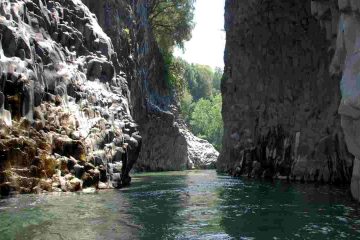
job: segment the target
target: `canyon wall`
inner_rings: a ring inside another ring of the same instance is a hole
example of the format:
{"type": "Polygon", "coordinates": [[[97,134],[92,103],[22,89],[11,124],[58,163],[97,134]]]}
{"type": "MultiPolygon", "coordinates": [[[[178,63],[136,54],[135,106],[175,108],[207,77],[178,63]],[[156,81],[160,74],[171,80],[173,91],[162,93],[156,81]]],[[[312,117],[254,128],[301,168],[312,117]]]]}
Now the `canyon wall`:
{"type": "Polygon", "coordinates": [[[360,77],[360,56],[359,52],[360,44],[360,2],[355,0],[341,0],[337,1],[323,2],[320,1],[312,2],[312,8],[313,12],[321,22],[327,22],[322,17],[322,9],[326,10],[328,14],[328,18],[338,22],[338,28],[333,40],[335,49],[330,70],[331,74],[342,74],[340,85],[342,96],[341,102],[339,108],[339,113],[341,116],[341,124],[344,131],[346,143],[349,151],[355,158],[353,166],[351,182],[351,191],[354,198],[360,201],[360,77]]]}
{"type": "Polygon", "coordinates": [[[214,167],[218,154],[216,150],[209,143],[194,136],[178,119],[178,104],[171,89],[166,80],[166,71],[162,54],[155,40],[148,18],[148,1],[143,0],[129,1],[120,0],[116,1],[84,1],[96,15],[101,26],[114,42],[117,55],[126,60],[126,65],[121,68],[127,75],[131,98],[130,106],[132,114],[138,125],[143,139],[141,153],[134,168],[141,170],[159,171],[164,170],[181,170],[194,168],[205,168],[214,167]],[[115,29],[127,29],[127,37],[123,37],[124,33],[115,29]],[[194,144],[200,148],[193,148],[194,144]]]}
{"type": "Polygon", "coordinates": [[[1,0],[0,5],[0,185],[1,194],[7,194],[12,191],[24,193],[48,191],[76,191],[86,187],[107,188],[118,187],[128,185],[131,180],[129,173],[137,160],[136,168],[140,170],[177,170],[193,168],[213,167],[218,155],[217,151],[208,143],[192,135],[185,126],[177,123],[177,105],[170,88],[166,82],[163,59],[148,22],[147,8],[148,1],[140,1],[39,0],[1,0]]]}
{"type": "Polygon", "coordinates": [[[104,33],[96,18],[80,0],[68,1],[0,1],[0,30],[1,36],[0,59],[1,76],[0,83],[0,173],[1,193],[6,194],[12,191],[25,193],[47,191],[75,191],[87,187],[107,188],[129,184],[131,179],[129,173],[131,166],[139,154],[141,141],[136,125],[130,113],[129,105],[130,99],[126,76],[120,69],[111,39],[104,33]]]}
{"type": "MultiPolygon", "coordinates": [[[[360,129],[356,124],[357,114],[356,106],[348,102],[344,103],[344,91],[340,92],[340,80],[343,73],[343,84],[348,91],[355,88],[348,87],[355,82],[354,76],[358,74],[354,66],[346,67],[345,60],[354,54],[358,20],[357,13],[358,5],[356,1],[331,1],[245,1],[227,0],[225,17],[226,43],[224,76],[222,82],[224,131],[223,148],[218,163],[218,169],[236,175],[247,175],[255,177],[285,177],[296,180],[335,183],[346,183],[350,181],[353,162],[353,157],[348,151],[354,154],[359,145],[358,133],[360,129]]],[[[354,177],[359,176],[355,160],[354,177]]],[[[348,95],[354,96],[360,92],[351,90],[348,95]]]]}

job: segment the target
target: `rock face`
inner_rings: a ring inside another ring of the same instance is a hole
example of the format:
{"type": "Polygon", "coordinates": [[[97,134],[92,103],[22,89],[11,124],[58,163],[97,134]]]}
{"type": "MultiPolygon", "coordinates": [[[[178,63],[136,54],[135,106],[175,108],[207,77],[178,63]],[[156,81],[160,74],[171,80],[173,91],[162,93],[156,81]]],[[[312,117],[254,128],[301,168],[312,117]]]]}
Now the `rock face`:
{"type": "Polygon", "coordinates": [[[179,170],[194,167],[209,167],[215,160],[216,151],[204,141],[196,138],[177,123],[176,102],[165,80],[163,58],[151,31],[146,11],[148,2],[140,0],[136,1],[118,0],[114,1],[65,0],[2,0],[0,4],[0,188],[3,195],[13,191],[25,193],[47,191],[77,191],[87,187],[107,188],[128,185],[131,180],[129,173],[138,159],[137,168],[143,170],[179,170]],[[195,142],[212,154],[200,154],[188,144],[195,142]]]}
{"type": "MultiPolygon", "coordinates": [[[[359,51],[360,35],[360,21],[358,16],[360,12],[360,2],[352,0],[340,0],[336,2],[325,3],[318,1],[312,3],[312,10],[320,20],[322,16],[322,9],[326,10],[330,16],[328,17],[334,23],[338,22],[338,28],[334,30],[332,42],[335,50],[330,70],[334,74],[342,74],[340,85],[342,96],[341,102],[339,108],[339,113],[341,116],[341,125],[343,129],[347,146],[350,153],[355,157],[352,174],[351,185],[351,191],[355,199],[360,200],[360,112],[360,81],[359,77],[360,71],[360,56],[359,51]]],[[[321,20],[322,24],[328,24],[329,21],[321,20]]]]}
{"type": "Polygon", "coordinates": [[[185,127],[181,127],[180,131],[182,135],[186,138],[188,151],[188,156],[189,168],[204,169],[214,169],[216,166],[216,162],[219,154],[213,146],[207,141],[199,138],[195,136],[185,127]]]}
{"type": "Polygon", "coordinates": [[[96,18],[80,0],[67,1],[20,0],[16,1],[0,1],[0,67],[1,73],[0,82],[0,189],[2,194],[16,191],[25,193],[47,191],[77,191],[85,187],[107,187],[128,185],[130,181],[129,172],[139,154],[142,140],[130,112],[129,104],[131,100],[126,75],[120,68],[121,59],[118,59],[111,40],[98,24],[96,18]]]}
{"type": "MultiPolygon", "coordinates": [[[[120,69],[127,75],[131,96],[130,108],[132,115],[138,124],[143,139],[140,155],[135,166],[137,170],[180,170],[192,168],[194,162],[196,167],[212,165],[217,160],[213,157],[207,158],[205,153],[199,157],[198,150],[189,147],[189,143],[193,143],[196,138],[179,124],[177,104],[166,81],[163,57],[155,41],[148,19],[147,11],[148,1],[144,0],[126,1],[122,0],[114,1],[107,0],[101,1],[89,1],[84,1],[96,15],[100,24],[108,35],[115,40],[115,49],[121,61],[120,69]],[[125,29],[128,31],[121,31],[117,29],[125,29]]],[[[216,155],[216,150],[210,145],[198,138],[197,145],[202,147],[206,152],[211,151],[216,155]]]]}
{"type": "MultiPolygon", "coordinates": [[[[358,134],[360,127],[355,120],[360,116],[355,103],[360,90],[349,91],[353,103],[347,102],[342,88],[342,101],[339,86],[341,72],[343,75],[342,84],[348,92],[355,83],[358,70],[355,66],[356,62],[357,42],[358,20],[353,9],[358,9],[356,1],[333,1],[246,1],[226,0],[225,26],[227,37],[225,56],[225,72],[222,84],[224,130],[223,149],[218,164],[218,169],[236,175],[242,174],[265,177],[284,176],[294,179],[308,181],[320,181],[332,183],[349,183],[351,176],[353,157],[348,151],[355,155],[360,145],[358,134]],[[338,115],[338,109],[341,101],[341,107],[338,115]]],[[[360,171],[354,168],[354,179],[359,175],[360,171]]],[[[354,189],[359,180],[353,180],[354,189]]]]}

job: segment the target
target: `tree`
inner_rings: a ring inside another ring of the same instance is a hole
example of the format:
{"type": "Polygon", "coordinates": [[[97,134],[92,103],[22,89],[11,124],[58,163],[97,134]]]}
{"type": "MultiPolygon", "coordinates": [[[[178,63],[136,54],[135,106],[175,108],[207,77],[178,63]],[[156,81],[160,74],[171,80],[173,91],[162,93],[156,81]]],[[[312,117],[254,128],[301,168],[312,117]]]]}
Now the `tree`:
{"type": "Polygon", "coordinates": [[[219,94],[210,99],[201,99],[196,103],[193,111],[191,117],[190,124],[194,133],[199,137],[206,139],[216,147],[220,151],[221,147],[223,132],[223,124],[221,112],[222,102],[221,95],[219,94]]]}
{"type": "Polygon", "coordinates": [[[217,67],[216,66],[215,71],[213,77],[213,83],[212,81],[214,92],[219,93],[220,93],[220,89],[221,81],[223,73],[223,70],[221,68],[217,67]]]}
{"type": "Polygon", "coordinates": [[[176,45],[183,49],[183,42],[191,38],[191,32],[194,26],[193,22],[194,10],[194,0],[149,0],[148,5],[149,21],[154,33],[158,43],[161,48],[166,51],[172,51],[172,48],[176,45]]]}
{"type": "Polygon", "coordinates": [[[191,117],[192,112],[194,107],[193,98],[188,89],[186,89],[180,101],[181,113],[181,115],[185,121],[185,122],[190,123],[191,117]]]}
{"type": "Polygon", "coordinates": [[[193,64],[192,67],[194,68],[195,76],[195,81],[196,83],[195,88],[190,88],[190,90],[195,100],[197,100],[201,98],[210,98],[212,95],[212,87],[213,71],[210,67],[205,65],[193,64]]]}
{"type": "Polygon", "coordinates": [[[218,68],[214,71],[210,66],[195,64],[190,64],[180,58],[174,58],[171,53],[167,53],[164,58],[165,60],[166,68],[169,69],[169,82],[175,92],[180,103],[181,116],[190,126],[194,134],[201,138],[208,140],[212,144],[219,150],[221,149],[223,130],[223,124],[221,112],[222,103],[222,99],[219,91],[222,74],[222,70],[218,68]],[[213,95],[213,89],[216,94],[213,95]]]}
{"type": "Polygon", "coordinates": [[[171,61],[169,65],[169,73],[171,76],[171,86],[175,91],[178,98],[179,99],[181,99],[187,88],[187,84],[185,78],[185,74],[186,64],[187,64],[183,59],[179,58],[174,58],[171,53],[171,61]]]}

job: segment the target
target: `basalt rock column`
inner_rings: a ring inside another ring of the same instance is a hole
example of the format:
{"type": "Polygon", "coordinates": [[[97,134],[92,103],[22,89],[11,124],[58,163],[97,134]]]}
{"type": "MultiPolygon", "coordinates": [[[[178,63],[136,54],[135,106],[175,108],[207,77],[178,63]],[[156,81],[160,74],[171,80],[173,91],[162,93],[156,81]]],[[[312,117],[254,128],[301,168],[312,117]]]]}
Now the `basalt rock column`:
{"type": "Polygon", "coordinates": [[[222,84],[224,129],[223,150],[218,162],[219,170],[237,174],[246,174],[254,176],[273,177],[277,175],[288,176],[295,179],[308,181],[349,182],[352,159],[347,152],[340,123],[340,117],[337,112],[340,101],[339,77],[329,74],[331,59],[335,49],[332,43],[332,30],[337,30],[337,22],[323,26],[311,13],[311,1],[246,1],[226,0],[225,26],[227,37],[225,56],[225,69],[222,84]]]}
{"type": "Polygon", "coordinates": [[[137,122],[142,136],[142,148],[135,167],[140,170],[180,170],[194,167],[199,168],[207,168],[213,166],[219,153],[212,146],[205,141],[197,138],[184,126],[178,123],[178,107],[172,91],[166,80],[166,71],[162,54],[155,40],[148,17],[148,11],[149,1],[138,0],[134,1],[119,0],[113,1],[108,0],[100,1],[83,0],[96,15],[100,24],[113,41],[118,58],[120,67],[125,74],[126,80],[129,86],[129,104],[132,115],[137,122]],[[200,149],[194,149],[195,144],[200,149]]]}
{"type": "Polygon", "coordinates": [[[130,113],[127,94],[128,86],[121,76],[112,42],[99,25],[96,18],[80,0],[64,1],[19,0],[15,1],[0,1],[0,168],[0,189],[3,194],[12,190],[24,193],[48,191],[76,191],[86,187],[94,186],[100,188],[112,187],[108,180],[108,176],[117,185],[126,185],[130,182],[129,172],[141,146],[141,137],[136,133],[137,129],[130,113]],[[116,169],[109,165],[112,161],[118,165],[116,169]]]}

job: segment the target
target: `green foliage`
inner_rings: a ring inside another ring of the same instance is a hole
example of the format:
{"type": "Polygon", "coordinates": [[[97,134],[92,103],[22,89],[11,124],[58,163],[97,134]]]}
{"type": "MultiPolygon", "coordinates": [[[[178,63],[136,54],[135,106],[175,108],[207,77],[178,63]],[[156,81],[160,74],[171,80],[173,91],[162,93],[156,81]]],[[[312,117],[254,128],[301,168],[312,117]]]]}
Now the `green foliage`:
{"type": "Polygon", "coordinates": [[[191,66],[194,70],[194,80],[193,78],[194,83],[194,87],[190,87],[190,90],[195,100],[197,100],[201,98],[210,98],[212,95],[212,82],[214,74],[212,69],[209,66],[196,64],[192,64],[191,66]]]}
{"type": "Polygon", "coordinates": [[[168,51],[176,45],[183,49],[183,42],[191,38],[191,32],[193,28],[194,4],[195,0],[149,0],[148,3],[149,16],[149,20],[158,43],[161,49],[168,51]]]}
{"type": "Polygon", "coordinates": [[[211,143],[219,150],[221,149],[221,144],[223,133],[223,124],[221,112],[222,102],[221,95],[219,94],[209,99],[201,99],[196,103],[193,111],[191,115],[190,125],[191,125],[193,133],[202,138],[206,139],[211,143]]]}
{"type": "Polygon", "coordinates": [[[166,73],[167,75],[169,85],[176,93],[180,101],[187,90],[192,96],[192,98],[196,101],[202,98],[211,98],[214,91],[219,93],[221,77],[222,73],[221,69],[218,69],[214,72],[212,68],[208,66],[204,65],[194,64],[190,64],[180,58],[174,58],[171,53],[165,53],[163,54],[167,71],[166,73]],[[215,86],[214,87],[214,83],[219,84],[215,86]]]}
{"type": "Polygon", "coordinates": [[[171,63],[169,67],[170,74],[172,77],[173,81],[170,85],[174,88],[179,99],[183,96],[187,88],[187,85],[185,77],[185,71],[187,63],[183,60],[180,58],[173,58],[171,63]]]}
{"type": "Polygon", "coordinates": [[[169,88],[172,89],[176,96],[178,100],[180,100],[187,89],[187,83],[185,77],[185,72],[187,63],[182,59],[180,58],[174,58],[171,52],[163,51],[163,56],[165,67],[165,78],[169,88]]]}
{"type": "Polygon", "coordinates": [[[174,89],[175,84],[177,80],[175,78],[175,73],[174,75],[171,71],[171,66],[173,63],[173,56],[170,52],[164,51],[162,51],[162,54],[164,62],[164,76],[167,84],[169,88],[174,89]]]}
{"type": "Polygon", "coordinates": [[[220,93],[221,80],[223,75],[223,70],[221,68],[217,67],[216,67],[214,72],[213,81],[213,92],[217,94],[220,93]]]}
{"type": "Polygon", "coordinates": [[[181,107],[181,113],[185,122],[189,123],[191,119],[191,115],[193,111],[194,107],[193,98],[188,89],[186,89],[180,101],[181,107]]]}
{"type": "Polygon", "coordinates": [[[148,0],[149,21],[155,36],[163,55],[165,66],[165,77],[168,85],[174,92],[181,105],[181,114],[186,122],[189,124],[195,134],[207,140],[211,143],[219,150],[221,147],[221,143],[223,131],[223,126],[221,112],[222,99],[219,93],[222,74],[222,70],[218,68],[214,70],[208,66],[196,64],[190,64],[180,58],[175,58],[172,54],[173,47],[177,45],[178,47],[183,48],[184,41],[189,40],[191,36],[193,25],[194,0],[148,0]]]}
{"type": "Polygon", "coordinates": [[[173,85],[178,85],[177,91],[181,97],[187,87],[190,93],[196,101],[202,98],[209,98],[212,96],[213,86],[214,71],[208,66],[196,64],[189,64],[185,61],[180,58],[176,58],[173,62],[171,69],[171,74],[177,76],[175,79],[177,83],[173,85]]]}
{"type": "Polygon", "coordinates": [[[181,116],[190,127],[194,134],[209,141],[211,143],[220,151],[223,132],[223,125],[221,112],[222,102],[220,91],[220,86],[222,75],[222,71],[219,67],[214,70],[210,66],[195,64],[190,64],[180,58],[173,58],[170,53],[171,58],[167,57],[172,61],[167,61],[169,72],[170,83],[175,91],[180,102],[181,116]]]}

